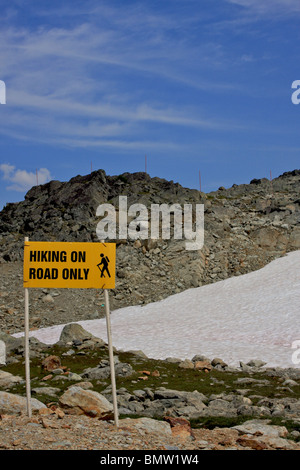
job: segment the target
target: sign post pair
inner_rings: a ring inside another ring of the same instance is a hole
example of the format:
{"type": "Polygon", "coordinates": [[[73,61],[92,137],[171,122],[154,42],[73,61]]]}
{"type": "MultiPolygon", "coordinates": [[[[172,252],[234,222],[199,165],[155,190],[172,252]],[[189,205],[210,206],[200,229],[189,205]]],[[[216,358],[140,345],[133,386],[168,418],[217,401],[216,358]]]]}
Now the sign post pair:
{"type": "Polygon", "coordinates": [[[23,284],[25,291],[25,365],[27,408],[28,416],[31,417],[30,363],[29,358],[29,288],[91,288],[104,289],[106,319],[110,365],[115,425],[118,426],[118,417],[114,363],[110,319],[110,312],[108,290],[115,288],[115,277],[116,247],[115,243],[61,242],[31,242],[26,236],[24,246],[23,284]]]}

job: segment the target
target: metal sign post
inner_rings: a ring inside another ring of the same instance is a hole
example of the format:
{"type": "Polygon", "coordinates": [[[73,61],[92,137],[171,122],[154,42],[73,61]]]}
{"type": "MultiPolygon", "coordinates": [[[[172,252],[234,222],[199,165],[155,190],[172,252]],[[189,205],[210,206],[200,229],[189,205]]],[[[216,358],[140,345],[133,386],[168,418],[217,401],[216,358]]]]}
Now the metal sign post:
{"type": "MultiPolygon", "coordinates": [[[[31,409],[31,396],[30,373],[30,363],[29,340],[29,295],[28,288],[25,288],[25,334],[24,338],[25,342],[25,370],[26,386],[27,408],[27,413],[30,419],[32,414],[31,409]]],[[[28,237],[25,237],[25,244],[29,241],[28,237]]]]}
{"type": "Polygon", "coordinates": [[[118,427],[118,414],[117,399],[116,388],[115,373],[115,369],[113,353],[113,349],[111,331],[110,315],[109,298],[107,289],[104,289],[105,304],[106,318],[107,333],[109,350],[109,354],[110,366],[111,376],[112,394],[113,400],[114,416],[115,426],[118,427]]]}
{"type": "MultiPolygon", "coordinates": [[[[115,372],[115,368],[113,352],[112,338],[111,331],[110,312],[109,297],[107,289],[104,289],[105,308],[106,316],[107,336],[108,340],[109,354],[110,366],[111,376],[112,394],[113,400],[114,416],[115,426],[118,427],[118,413],[117,400],[116,387],[115,372]]],[[[104,240],[101,240],[101,243],[104,243],[104,240]]]]}

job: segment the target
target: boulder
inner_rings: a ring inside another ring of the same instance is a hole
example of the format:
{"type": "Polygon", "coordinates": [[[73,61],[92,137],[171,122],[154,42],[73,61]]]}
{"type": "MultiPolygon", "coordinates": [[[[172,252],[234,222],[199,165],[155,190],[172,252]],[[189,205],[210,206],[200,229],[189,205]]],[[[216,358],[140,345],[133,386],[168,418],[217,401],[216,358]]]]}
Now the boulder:
{"type": "Polygon", "coordinates": [[[162,434],[168,436],[172,436],[171,426],[166,422],[160,421],[146,417],[142,417],[144,418],[139,418],[135,419],[127,418],[120,420],[119,425],[120,428],[124,427],[128,428],[129,427],[133,427],[139,431],[143,433],[148,432],[158,434],[162,434]]]}
{"type": "Polygon", "coordinates": [[[0,332],[0,340],[4,342],[5,344],[6,349],[6,353],[8,354],[12,352],[16,349],[23,345],[24,345],[24,339],[23,337],[17,338],[11,335],[7,334],[3,332],[0,332]]]}
{"type": "Polygon", "coordinates": [[[185,369],[192,369],[194,368],[194,364],[191,360],[187,359],[183,360],[185,361],[180,362],[179,366],[178,367],[185,369]]]}
{"type": "Polygon", "coordinates": [[[59,399],[59,405],[67,412],[71,414],[84,414],[92,417],[96,417],[100,419],[111,419],[113,416],[113,406],[104,396],[97,392],[90,390],[86,390],[80,387],[75,386],[71,386],[59,399]]]}
{"type": "Polygon", "coordinates": [[[274,438],[283,438],[288,435],[288,431],[286,427],[282,426],[270,425],[268,420],[251,420],[247,421],[241,425],[234,426],[233,429],[236,429],[240,434],[257,435],[262,435],[274,438]]]}
{"type": "Polygon", "coordinates": [[[61,333],[59,340],[59,342],[64,343],[71,343],[75,340],[83,341],[84,340],[89,339],[93,337],[93,335],[85,330],[82,326],[76,323],[70,323],[66,325],[65,325],[61,333]]]}
{"type": "MultiPolygon", "coordinates": [[[[23,355],[25,348],[25,341],[24,336],[17,337],[7,334],[3,332],[0,332],[0,340],[5,343],[6,353],[6,357],[14,353],[23,355]]],[[[35,352],[40,352],[38,351],[44,350],[50,347],[50,345],[45,344],[41,342],[37,339],[33,337],[29,337],[29,342],[30,356],[33,356],[35,352]]]]}
{"type": "Polygon", "coordinates": [[[228,366],[228,364],[224,362],[221,358],[216,358],[218,357],[214,358],[211,362],[211,365],[214,367],[224,368],[228,366]]]}
{"type": "Polygon", "coordinates": [[[23,381],[24,380],[23,378],[19,376],[15,376],[12,374],[8,372],[2,371],[0,369],[0,387],[3,388],[9,388],[14,385],[23,381]]]}
{"type": "Polygon", "coordinates": [[[258,359],[253,359],[248,362],[247,363],[246,365],[250,367],[253,367],[260,368],[266,365],[266,362],[263,361],[258,359]]]}
{"type": "MultiPolygon", "coordinates": [[[[27,401],[26,397],[21,396],[7,392],[1,391],[0,394],[0,414],[16,414],[18,415],[27,413],[27,401]]],[[[32,413],[38,412],[41,409],[47,407],[43,403],[37,400],[38,399],[31,398],[31,407],[32,413]]]]}
{"type": "MultiPolygon", "coordinates": [[[[102,361],[99,365],[93,368],[89,368],[84,370],[82,374],[81,373],[82,378],[92,380],[103,380],[108,378],[111,374],[110,366],[108,361],[102,361]]],[[[115,375],[117,376],[126,377],[131,375],[134,373],[134,369],[132,367],[129,363],[122,363],[117,361],[117,358],[115,358],[115,363],[116,361],[115,368],[115,375]]]]}

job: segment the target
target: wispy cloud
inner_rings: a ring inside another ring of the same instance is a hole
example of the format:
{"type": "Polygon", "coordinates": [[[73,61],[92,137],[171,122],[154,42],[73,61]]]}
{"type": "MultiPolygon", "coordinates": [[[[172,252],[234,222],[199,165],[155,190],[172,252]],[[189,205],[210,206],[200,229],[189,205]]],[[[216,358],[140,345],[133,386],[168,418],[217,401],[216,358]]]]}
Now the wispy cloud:
{"type": "MultiPolygon", "coordinates": [[[[34,28],[10,26],[0,32],[2,74],[7,83],[7,120],[1,131],[16,137],[36,140],[37,136],[53,139],[56,134],[58,143],[64,138],[69,141],[72,136],[77,143],[82,137],[86,146],[86,136],[120,139],[123,143],[124,130],[130,132],[129,139],[141,142],[140,136],[146,125],[182,126],[193,129],[228,129],[239,128],[240,124],[213,116],[189,102],[183,104],[172,100],[172,106],[168,96],[153,96],[151,81],[169,88],[219,93],[239,92],[240,84],[220,79],[207,79],[208,74],[202,72],[222,61],[222,49],[211,41],[195,44],[190,29],[195,27],[195,18],[185,14],[180,18],[168,14],[156,13],[138,4],[117,8],[101,1],[101,6],[89,2],[89,8],[85,9],[84,21],[80,23],[80,17],[76,15],[76,21],[70,21],[69,27],[42,27],[34,28]],[[182,27],[186,33],[184,40],[178,32],[182,27]],[[30,119],[19,119],[27,114],[30,119]],[[89,124],[81,124],[84,118],[89,124]],[[36,126],[33,132],[32,123],[36,126]]],[[[72,17],[72,10],[65,6],[61,8],[62,15],[72,17]]],[[[59,9],[53,9],[50,14],[59,16],[59,9]]]]}
{"type": "Polygon", "coordinates": [[[266,14],[272,16],[279,13],[281,14],[288,15],[295,13],[300,13],[300,4],[298,0],[236,0],[226,0],[227,2],[241,6],[251,10],[256,13],[265,15],[266,14]]]}

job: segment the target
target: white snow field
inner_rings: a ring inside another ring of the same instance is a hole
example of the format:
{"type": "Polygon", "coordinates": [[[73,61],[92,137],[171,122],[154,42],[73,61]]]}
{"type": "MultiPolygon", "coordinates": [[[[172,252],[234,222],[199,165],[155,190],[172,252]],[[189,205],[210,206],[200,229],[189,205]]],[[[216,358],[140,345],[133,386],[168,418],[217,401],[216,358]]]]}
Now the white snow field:
{"type": "MultiPolygon", "coordinates": [[[[240,361],[247,362],[252,359],[260,359],[267,363],[267,367],[300,367],[300,249],[274,261],[265,267],[254,272],[185,291],[171,296],[161,301],[142,306],[125,307],[111,312],[112,343],[118,349],[127,350],[142,350],[147,356],[157,359],[164,359],[168,357],[187,358],[191,359],[196,354],[204,355],[209,358],[220,357],[230,365],[237,366],[240,361]]],[[[64,324],[30,332],[30,335],[47,344],[52,344],[58,341],[64,324]]],[[[107,341],[106,318],[95,320],[77,321],[89,332],[107,341]]]]}

